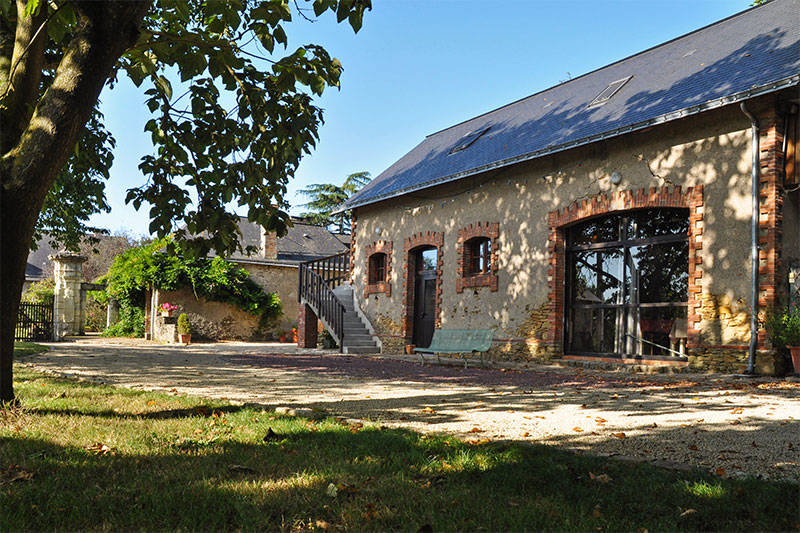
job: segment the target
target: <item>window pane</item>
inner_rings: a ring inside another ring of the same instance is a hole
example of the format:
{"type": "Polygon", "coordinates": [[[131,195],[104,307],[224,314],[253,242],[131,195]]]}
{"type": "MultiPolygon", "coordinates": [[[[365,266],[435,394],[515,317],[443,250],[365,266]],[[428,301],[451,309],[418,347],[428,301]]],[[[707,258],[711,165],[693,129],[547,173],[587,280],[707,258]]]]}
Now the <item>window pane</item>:
{"type": "Polygon", "coordinates": [[[609,304],[618,303],[619,294],[621,286],[623,254],[621,248],[601,251],[582,251],[573,253],[574,263],[574,277],[572,281],[573,294],[573,301],[577,304],[609,304]]]}
{"type": "Polygon", "coordinates": [[[422,260],[421,270],[433,270],[436,268],[437,260],[437,248],[432,248],[421,252],[421,256],[422,260]]]}
{"type": "Polygon", "coordinates": [[[577,225],[570,230],[571,240],[571,245],[585,245],[606,242],[613,242],[621,239],[620,230],[620,220],[619,216],[614,215],[590,220],[577,225]]]}
{"type": "Polygon", "coordinates": [[[632,303],[682,302],[688,302],[688,241],[675,243],[640,246],[630,248],[630,260],[628,274],[628,301],[632,303]]]}
{"type": "Polygon", "coordinates": [[[688,209],[681,209],[664,208],[640,211],[630,213],[629,239],[636,239],[647,238],[668,235],[688,235],[689,228],[688,209]]]}
{"type": "Polygon", "coordinates": [[[622,309],[617,307],[616,309],[574,309],[572,313],[571,343],[570,350],[579,352],[618,353],[617,326],[622,309]]]}
{"type": "Polygon", "coordinates": [[[631,330],[634,352],[641,355],[678,356],[670,351],[670,349],[685,354],[688,324],[686,307],[670,307],[668,308],[644,308],[639,311],[638,316],[634,313],[634,326],[631,330]]]}

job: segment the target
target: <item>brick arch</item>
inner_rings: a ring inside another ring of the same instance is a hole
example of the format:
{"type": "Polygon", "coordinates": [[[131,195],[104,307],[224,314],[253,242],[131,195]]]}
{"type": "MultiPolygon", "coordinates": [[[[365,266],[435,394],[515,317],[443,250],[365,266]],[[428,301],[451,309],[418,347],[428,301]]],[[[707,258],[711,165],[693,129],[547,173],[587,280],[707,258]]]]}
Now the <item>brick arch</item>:
{"type": "Polygon", "coordinates": [[[380,240],[364,247],[365,249],[365,271],[364,296],[365,298],[372,294],[384,294],[391,297],[391,272],[393,241],[380,240]],[[369,279],[370,257],[375,253],[382,253],[386,255],[385,270],[386,268],[384,281],[371,284],[369,279]]]}
{"type": "Polygon", "coordinates": [[[548,216],[549,233],[548,242],[548,280],[549,284],[548,301],[550,308],[549,320],[550,324],[545,343],[554,347],[558,352],[563,353],[563,326],[565,303],[565,250],[566,246],[565,231],[568,226],[586,219],[607,214],[635,209],[667,207],[689,208],[689,216],[688,315],[687,347],[691,348],[699,346],[699,310],[701,305],[703,210],[703,185],[683,189],[681,186],[618,191],[596,195],[573,203],[563,209],[551,211],[548,216]]]}
{"type": "Polygon", "coordinates": [[[437,248],[436,288],[435,305],[435,327],[441,327],[441,320],[440,313],[442,298],[443,251],[444,233],[427,231],[414,234],[404,240],[403,251],[404,267],[403,278],[403,335],[408,343],[412,341],[416,266],[411,253],[419,247],[428,246],[437,248]]]}

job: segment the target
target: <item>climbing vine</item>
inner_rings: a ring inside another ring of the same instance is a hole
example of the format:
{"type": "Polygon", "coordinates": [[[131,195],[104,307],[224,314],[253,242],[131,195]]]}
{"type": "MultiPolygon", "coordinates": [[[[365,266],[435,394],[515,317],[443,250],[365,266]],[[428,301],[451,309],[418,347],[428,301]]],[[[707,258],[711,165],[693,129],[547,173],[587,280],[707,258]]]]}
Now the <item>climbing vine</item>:
{"type": "Polygon", "coordinates": [[[278,294],[266,292],[250,278],[247,271],[220,257],[208,258],[203,257],[189,258],[176,254],[163,252],[171,240],[167,237],[143,246],[132,248],[118,255],[105,278],[107,295],[124,302],[141,302],[145,291],[150,287],[162,290],[173,291],[189,286],[195,295],[210,300],[229,303],[244,311],[259,317],[260,327],[266,327],[283,313],[278,294]]]}

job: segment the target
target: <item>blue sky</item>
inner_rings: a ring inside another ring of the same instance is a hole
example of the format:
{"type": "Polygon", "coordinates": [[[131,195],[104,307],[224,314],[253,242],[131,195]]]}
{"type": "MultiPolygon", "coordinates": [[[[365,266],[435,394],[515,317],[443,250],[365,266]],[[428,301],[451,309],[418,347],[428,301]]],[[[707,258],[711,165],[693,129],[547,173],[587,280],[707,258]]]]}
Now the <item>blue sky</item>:
{"type": "MultiPolygon", "coordinates": [[[[373,0],[374,10],[366,14],[362,30],[357,35],[345,24],[337,25],[330,15],[312,24],[298,17],[287,29],[290,50],[307,43],[321,44],[345,65],[340,90],[328,89],[318,103],[326,113],[317,148],[304,158],[294,180],[290,183],[288,200],[299,215],[304,198],[295,192],[311,183],[326,182],[339,183],[350,173],[365,170],[376,176],[417,144],[428,134],[628,56],[746,9],[750,2],[739,0],[599,1],[373,0]]],[[[142,129],[150,116],[141,90],[124,80],[112,90],[106,88],[100,98],[106,123],[118,142],[106,192],[112,212],[93,216],[92,223],[112,230],[148,234],[149,215],[146,206],[138,212],[124,203],[126,190],[146,181],[138,169],[139,158],[153,152],[148,136],[142,129]]]]}

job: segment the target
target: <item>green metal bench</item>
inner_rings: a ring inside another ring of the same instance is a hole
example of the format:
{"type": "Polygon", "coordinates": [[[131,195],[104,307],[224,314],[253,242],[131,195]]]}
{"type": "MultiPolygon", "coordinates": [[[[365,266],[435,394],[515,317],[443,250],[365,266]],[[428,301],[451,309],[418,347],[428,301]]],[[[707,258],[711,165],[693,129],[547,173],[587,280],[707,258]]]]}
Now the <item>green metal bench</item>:
{"type": "Polygon", "coordinates": [[[435,329],[430,346],[426,348],[415,348],[414,352],[419,354],[422,363],[424,366],[424,353],[436,354],[438,362],[440,353],[461,354],[466,368],[467,364],[466,354],[479,353],[482,365],[484,364],[483,355],[490,348],[495,329],[476,329],[472,330],[456,329],[435,329]]]}

